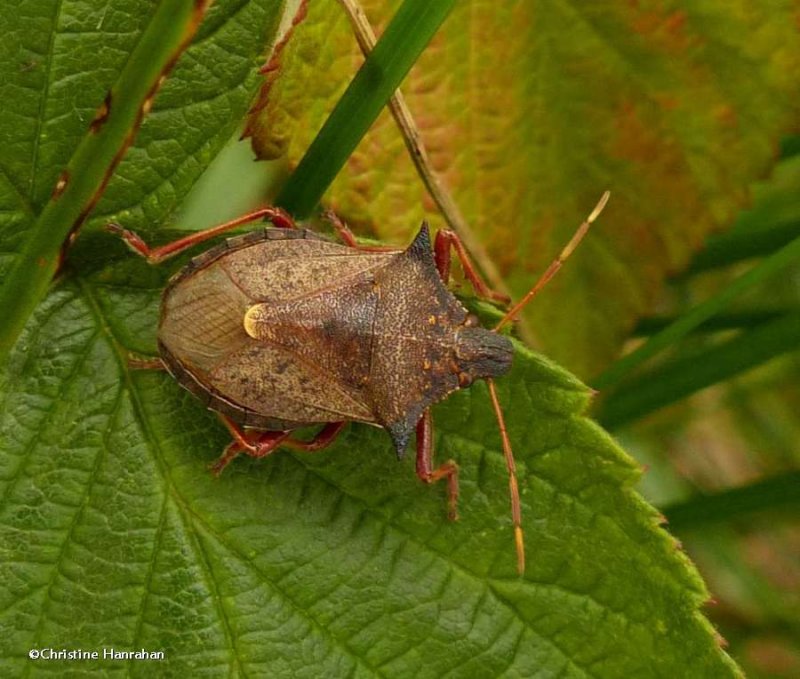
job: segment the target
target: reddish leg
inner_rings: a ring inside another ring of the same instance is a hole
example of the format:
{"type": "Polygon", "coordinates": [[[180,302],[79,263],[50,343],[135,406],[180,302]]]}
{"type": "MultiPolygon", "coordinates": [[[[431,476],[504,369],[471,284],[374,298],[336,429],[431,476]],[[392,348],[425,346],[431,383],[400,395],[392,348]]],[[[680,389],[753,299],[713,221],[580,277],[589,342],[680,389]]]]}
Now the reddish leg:
{"type": "Polygon", "coordinates": [[[373,246],[360,244],[350,229],[338,215],[331,210],[326,210],[322,215],[323,219],[331,224],[337,232],[339,237],[345,245],[366,252],[399,252],[399,248],[388,246],[373,246]]]}
{"type": "Polygon", "coordinates": [[[227,419],[223,417],[224,421],[233,435],[234,439],[225,449],[217,462],[212,465],[211,470],[215,476],[219,476],[226,466],[236,457],[243,452],[255,458],[260,458],[270,454],[289,436],[291,432],[278,431],[260,432],[253,438],[249,438],[234,424],[227,419]]]}
{"type": "Polygon", "coordinates": [[[197,232],[172,242],[156,248],[151,248],[135,233],[113,223],[107,225],[107,230],[120,236],[133,251],[146,258],[149,263],[156,264],[176,255],[195,245],[215,237],[243,224],[261,218],[267,218],[278,228],[298,228],[291,216],[282,209],[273,207],[264,207],[235,219],[208,229],[197,232]]]}
{"type": "Polygon", "coordinates": [[[131,354],[128,358],[128,366],[134,370],[167,370],[163,362],[160,358],[147,358],[131,354]]]}
{"type": "Polygon", "coordinates": [[[345,422],[335,422],[326,424],[310,441],[299,441],[291,439],[284,441],[283,445],[292,449],[305,452],[316,452],[330,445],[338,436],[347,423],[345,422]]]}
{"type": "Polygon", "coordinates": [[[416,427],[417,448],[416,471],[418,476],[424,483],[431,484],[443,478],[447,478],[448,488],[448,519],[457,520],[458,476],[458,466],[452,459],[440,465],[437,469],[433,470],[433,430],[432,417],[429,410],[426,410],[416,427]]]}
{"type": "Polygon", "coordinates": [[[505,295],[492,290],[481,277],[475,268],[462,242],[456,233],[445,229],[437,232],[434,244],[434,253],[437,269],[443,281],[447,283],[450,277],[451,254],[454,249],[460,261],[465,275],[472,285],[477,295],[481,297],[502,303],[507,303],[511,300],[505,295]]]}
{"type": "Polygon", "coordinates": [[[226,448],[221,456],[212,467],[212,473],[218,476],[229,463],[242,452],[256,458],[260,458],[270,454],[282,445],[306,452],[314,452],[322,449],[331,444],[342,430],[346,422],[329,423],[312,439],[306,442],[290,440],[291,431],[276,431],[258,432],[253,436],[249,436],[237,425],[227,417],[221,416],[222,420],[230,432],[234,439],[226,448]]]}

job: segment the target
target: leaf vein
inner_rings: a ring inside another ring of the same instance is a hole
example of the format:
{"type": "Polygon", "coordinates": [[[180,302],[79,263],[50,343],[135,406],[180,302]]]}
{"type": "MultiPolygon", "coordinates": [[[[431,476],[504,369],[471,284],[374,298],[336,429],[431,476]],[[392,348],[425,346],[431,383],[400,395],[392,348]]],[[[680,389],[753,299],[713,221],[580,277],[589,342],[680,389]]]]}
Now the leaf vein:
{"type": "MultiPolygon", "coordinates": [[[[89,285],[79,278],[79,285],[87,301],[87,305],[98,325],[103,331],[118,361],[120,372],[123,377],[123,387],[130,394],[134,414],[143,432],[147,443],[165,486],[165,494],[172,494],[175,501],[179,496],[172,483],[171,478],[164,468],[163,454],[151,428],[137,390],[135,389],[123,346],[117,339],[89,285]]],[[[200,545],[196,543],[196,537],[186,523],[184,514],[181,510],[180,503],[176,503],[178,514],[183,520],[187,536],[206,575],[208,585],[221,619],[223,632],[232,651],[231,664],[239,667],[242,675],[246,676],[236,643],[231,631],[228,619],[220,598],[213,570],[205,557],[205,553],[200,545]]],[[[230,674],[234,674],[232,666],[230,674]]],[[[146,598],[146,592],[142,595],[146,598]]]]}
{"type": "Polygon", "coordinates": [[[317,620],[308,610],[303,608],[283,589],[277,586],[278,584],[274,579],[270,580],[252,559],[236,546],[225,536],[213,527],[201,516],[192,510],[190,506],[182,502],[186,512],[192,516],[208,535],[214,538],[218,544],[234,555],[253,572],[260,577],[260,581],[264,586],[272,589],[282,597],[301,617],[305,618],[325,636],[327,636],[358,662],[383,677],[376,667],[370,666],[363,657],[359,655],[342,639],[336,636],[332,631],[317,620]]]}
{"type": "MultiPolygon", "coordinates": [[[[144,622],[146,606],[150,596],[152,582],[156,568],[156,564],[167,520],[167,503],[169,495],[164,488],[159,521],[153,541],[153,547],[143,585],[143,592],[137,617],[134,632],[132,639],[132,648],[139,648],[139,640],[144,622]]],[[[134,667],[134,660],[130,658],[129,667],[129,671],[131,674],[134,667]]]]}
{"type": "Polygon", "coordinates": [[[36,128],[33,139],[34,145],[31,161],[31,172],[28,202],[32,205],[35,194],[39,154],[46,107],[51,83],[51,73],[53,61],[53,56],[56,38],[58,34],[58,22],[60,17],[63,0],[57,0],[52,21],[53,29],[50,34],[47,52],[47,62],[45,70],[45,81],[44,90],[41,95],[38,114],[36,122],[36,128]]]}
{"type": "MultiPolygon", "coordinates": [[[[30,454],[40,441],[45,427],[41,425],[36,427],[33,435],[25,444],[20,455],[16,456],[20,461],[7,479],[8,483],[6,484],[0,497],[0,507],[4,507],[9,500],[9,496],[20,480],[30,458],[30,454]]],[[[79,370],[88,357],[98,336],[96,331],[87,340],[83,351],[76,359],[72,369],[60,383],[56,396],[50,403],[50,407],[42,412],[42,419],[52,416],[58,407],[64,402],[63,398],[67,390],[77,378],[79,370]]],[[[36,327],[36,336],[40,332],[42,325],[36,327]]]]}
{"type": "MultiPolygon", "coordinates": [[[[45,600],[39,612],[31,648],[41,648],[45,621],[50,604],[53,600],[52,590],[59,576],[61,567],[67,553],[69,545],[73,544],[75,530],[83,517],[97,479],[102,462],[108,454],[108,448],[104,447],[96,453],[93,467],[89,474],[80,506],[74,513],[65,537],[62,543],[52,569],[51,577],[46,587],[45,600]]],[[[108,418],[106,428],[104,432],[104,439],[117,415],[122,401],[122,390],[118,389],[115,403],[108,418]]],[[[36,663],[26,663],[23,676],[28,678],[36,663]]]]}

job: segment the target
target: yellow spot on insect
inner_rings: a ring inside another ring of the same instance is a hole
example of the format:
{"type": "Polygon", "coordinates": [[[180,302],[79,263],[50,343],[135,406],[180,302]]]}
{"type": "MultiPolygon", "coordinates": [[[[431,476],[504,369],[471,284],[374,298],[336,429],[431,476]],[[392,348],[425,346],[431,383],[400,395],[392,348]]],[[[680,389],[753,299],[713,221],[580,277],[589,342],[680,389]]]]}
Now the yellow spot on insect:
{"type": "Polygon", "coordinates": [[[243,327],[248,336],[255,339],[258,339],[257,328],[257,321],[258,323],[257,314],[259,305],[253,305],[246,312],[243,319],[243,327]]]}
{"type": "Polygon", "coordinates": [[[431,362],[427,359],[426,358],[423,362],[423,366],[422,366],[424,370],[430,370],[431,368],[431,362]]]}
{"type": "Polygon", "coordinates": [[[428,317],[428,323],[431,325],[436,325],[437,321],[437,320],[436,316],[432,315],[428,317]]]}

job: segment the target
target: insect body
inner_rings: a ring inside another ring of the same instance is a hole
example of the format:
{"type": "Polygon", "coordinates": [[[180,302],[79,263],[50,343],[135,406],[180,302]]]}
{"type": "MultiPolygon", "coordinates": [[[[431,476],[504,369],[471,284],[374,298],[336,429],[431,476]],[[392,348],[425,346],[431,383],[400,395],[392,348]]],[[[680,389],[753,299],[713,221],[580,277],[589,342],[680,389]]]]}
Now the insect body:
{"type": "Polygon", "coordinates": [[[476,379],[498,376],[509,370],[513,350],[509,339],[482,328],[444,285],[436,269],[427,226],[423,226],[410,248],[396,252],[366,252],[322,239],[312,231],[270,228],[229,241],[193,260],[170,284],[164,294],[159,330],[159,350],[172,375],[214,409],[242,426],[265,430],[286,431],[311,424],[356,421],[380,425],[390,433],[400,458],[422,414],[431,405],[476,379]]]}
{"type": "Polygon", "coordinates": [[[528,294],[492,330],[484,329],[447,288],[451,248],[455,248],[468,278],[481,296],[499,299],[476,274],[459,240],[451,232],[439,231],[433,248],[425,223],[407,250],[360,246],[342,223],[333,220],[345,244],[332,242],[309,230],[298,228],[286,213],[268,208],[153,250],[135,234],[111,225],[136,252],[156,263],[235,226],[265,216],[275,225],[226,241],[195,258],[171,280],[163,295],[158,337],[161,367],[165,367],[180,383],[221,416],[234,438],[214,467],[217,474],[241,451],[260,458],[282,445],[314,451],[331,442],[348,420],[382,426],[391,435],[398,457],[403,457],[413,432],[417,432],[417,475],[428,484],[444,478],[448,483],[450,517],[455,519],[459,469],[451,459],[434,469],[430,406],[477,379],[486,379],[498,419],[509,476],[519,571],[525,570],[519,497],[512,453],[492,380],[510,370],[513,351],[511,341],[495,331],[513,318],[557,270],[605,204],[607,193],[561,254],[528,294]],[[294,429],[315,424],[324,425],[313,441],[303,443],[289,438],[294,429]]]}

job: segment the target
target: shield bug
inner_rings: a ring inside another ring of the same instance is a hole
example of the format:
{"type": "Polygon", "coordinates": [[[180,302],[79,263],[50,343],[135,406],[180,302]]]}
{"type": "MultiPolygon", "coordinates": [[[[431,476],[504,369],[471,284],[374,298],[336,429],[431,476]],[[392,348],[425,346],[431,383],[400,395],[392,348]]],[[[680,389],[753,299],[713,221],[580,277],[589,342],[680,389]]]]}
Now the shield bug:
{"type": "Polygon", "coordinates": [[[239,452],[262,458],[283,445],[304,451],[319,450],[333,440],[348,420],[382,426],[390,435],[399,459],[404,455],[412,434],[416,433],[416,473],[424,483],[447,480],[449,517],[455,520],[458,491],[458,468],[453,459],[434,466],[431,406],[477,379],[486,379],[499,427],[509,478],[518,570],[524,571],[524,546],[519,495],[513,455],[493,381],[510,369],[513,352],[511,341],[497,331],[515,318],[563,264],[609,199],[606,193],[563,250],[523,298],[510,309],[492,329],[484,329],[447,287],[453,250],[478,295],[494,301],[506,301],[486,285],[475,270],[461,242],[452,231],[438,231],[433,245],[425,222],[407,249],[361,245],[338,217],[328,216],[343,242],[336,242],[296,225],[289,215],[277,208],[264,208],[153,250],[133,232],[109,225],[133,250],[155,264],[244,223],[265,218],[273,225],[229,239],[195,257],[170,280],[163,294],[158,334],[160,358],[144,367],[162,367],[222,418],[233,439],[212,469],[218,474],[239,452]],[[320,424],[320,432],[309,442],[291,439],[294,429],[320,424]]]}

